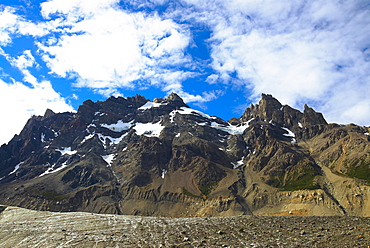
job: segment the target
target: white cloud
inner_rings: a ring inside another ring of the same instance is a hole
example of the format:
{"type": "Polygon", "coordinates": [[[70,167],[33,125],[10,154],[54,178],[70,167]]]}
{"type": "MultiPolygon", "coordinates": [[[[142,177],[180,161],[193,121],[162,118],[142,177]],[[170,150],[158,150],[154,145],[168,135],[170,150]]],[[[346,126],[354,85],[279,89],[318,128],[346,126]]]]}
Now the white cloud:
{"type": "Polygon", "coordinates": [[[68,19],[72,22],[76,22],[82,18],[91,16],[98,12],[103,12],[108,9],[113,5],[119,1],[115,0],[91,0],[87,1],[83,0],[49,0],[49,1],[41,3],[41,11],[42,15],[46,18],[50,18],[50,16],[58,13],[63,14],[67,14],[68,19]]]}
{"type": "Polygon", "coordinates": [[[2,120],[0,123],[0,129],[3,130],[0,139],[0,144],[7,143],[15,134],[20,132],[29,118],[33,115],[43,115],[47,108],[51,109],[56,112],[73,111],[72,107],[65,103],[64,99],[57,93],[53,89],[49,81],[45,81],[40,83],[33,88],[30,88],[21,83],[17,82],[10,84],[8,84],[0,80],[0,107],[1,105],[0,114],[2,116],[2,120]]]}
{"type": "MultiPolygon", "coordinates": [[[[110,0],[106,1],[98,0],[87,1],[79,0],[51,0],[41,4],[41,14],[47,20],[36,24],[28,21],[17,15],[15,9],[8,8],[3,14],[6,21],[3,25],[4,34],[29,35],[43,38],[34,40],[39,49],[37,53],[45,61],[51,72],[61,77],[76,79],[73,86],[91,88],[94,92],[105,96],[114,95],[119,96],[119,88],[142,89],[153,87],[159,88],[166,93],[175,92],[182,94],[187,102],[205,102],[216,98],[213,93],[191,94],[184,91],[183,82],[200,74],[187,69],[192,67],[194,60],[184,52],[192,41],[188,25],[181,25],[170,19],[160,17],[156,14],[132,13],[124,11],[117,6],[118,0],[110,0]]],[[[28,71],[32,67],[38,66],[31,52],[27,50],[22,55],[14,57],[6,55],[9,62],[21,71],[24,76],[23,80],[37,86],[39,80],[28,71]]],[[[3,41],[8,45],[11,41],[10,36],[4,36],[3,41]]]]}
{"type": "Polygon", "coordinates": [[[31,35],[37,37],[42,36],[48,34],[53,27],[58,23],[56,22],[42,23],[36,24],[26,20],[20,16],[15,13],[15,9],[11,7],[2,7],[0,4],[0,45],[4,46],[10,44],[12,41],[12,35],[31,35]]]}
{"type": "Polygon", "coordinates": [[[170,20],[163,20],[154,14],[150,16],[143,13],[126,13],[115,5],[118,1],[111,0],[107,1],[96,0],[92,1],[67,1],[53,0],[41,4],[43,17],[51,18],[55,15],[65,17],[65,21],[60,23],[60,27],[63,32],[57,40],[53,38],[43,43],[38,43],[39,48],[44,54],[43,58],[47,63],[52,72],[62,77],[73,76],[77,77],[76,87],[86,87],[96,89],[105,95],[110,92],[116,92],[119,87],[127,88],[156,86],[160,88],[167,87],[170,83],[178,84],[185,74],[179,74],[167,68],[169,66],[180,65],[190,62],[184,52],[190,41],[189,34],[186,28],[170,20]],[[151,78],[154,74],[158,78],[169,78],[174,81],[158,82],[154,84],[151,78]],[[148,80],[148,85],[143,84],[143,80],[148,80]],[[140,85],[134,82],[140,79],[140,85]],[[178,75],[177,80],[172,77],[178,75]]]}
{"type": "Polygon", "coordinates": [[[187,47],[189,43],[189,39],[186,35],[179,33],[177,30],[173,29],[170,32],[170,36],[162,39],[159,43],[157,47],[151,52],[151,56],[155,58],[159,58],[165,55],[169,55],[178,51],[180,51],[187,47]]]}
{"type": "Polygon", "coordinates": [[[220,75],[215,74],[211,74],[213,75],[208,76],[206,80],[207,83],[212,84],[216,84],[218,81],[220,77],[218,76],[220,75]]]}
{"type": "Polygon", "coordinates": [[[28,69],[28,68],[33,67],[38,67],[38,65],[35,60],[30,50],[25,50],[22,55],[18,56],[17,58],[13,58],[9,55],[4,52],[5,51],[0,52],[1,55],[5,56],[12,66],[18,68],[23,75],[24,76],[23,80],[26,82],[30,83],[37,86],[38,82],[35,76],[32,75],[28,69]]]}
{"type": "Polygon", "coordinates": [[[368,116],[370,112],[370,99],[360,100],[360,98],[358,102],[353,102],[353,106],[349,108],[348,108],[342,113],[341,118],[345,120],[351,120],[351,123],[363,123],[368,121],[368,116]]]}
{"type": "MultiPolygon", "coordinates": [[[[5,7],[0,13],[0,45],[5,45],[11,42],[11,40],[10,33],[14,32],[18,17],[15,15],[10,7],[5,7]]],[[[1,7],[0,5],[0,9],[1,11],[1,7]]]]}
{"type": "Polygon", "coordinates": [[[353,78],[349,79],[343,83],[336,85],[330,92],[326,98],[321,109],[327,119],[331,122],[338,122],[343,124],[352,123],[363,125],[369,125],[369,118],[370,102],[368,94],[370,91],[370,87],[369,83],[360,84],[361,80],[358,76],[354,75],[353,74],[353,78]]]}
{"type": "Polygon", "coordinates": [[[21,70],[31,67],[36,63],[35,60],[35,59],[31,53],[31,51],[29,50],[25,50],[22,55],[18,56],[17,58],[12,60],[11,62],[13,66],[15,66],[21,70]]]}
{"type": "Polygon", "coordinates": [[[223,94],[219,91],[203,92],[203,94],[201,95],[197,94],[197,95],[190,94],[186,92],[182,91],[178,94],[185,100],[183,101],[188,103],[192,102],[196,102],[198,105],[199,106],[203,108],[207,108],[203,105],[203,103],[211,101],[217,99],[219,95],[223,94]]]}
{"type": "Polygon", "coordinates": [[[278,35],[270,37],[265,37],[259,32],[252,32],[251,34],[239,37],[232,37],[224,40],[222,44],[214,47],[213,54],[213,64],[215,69],[225,78],[235,71],[240,79],[245,79],[247,84],[253,85],[255,94],[259,96],[262,92],[272,93],[286,103],[294,104],[296,100],[302,98],[313,98],[322,97],[323,95],[333,83],[330,77],[336,76],[336,72],[332,69],[333,65],[324,61],[324,58],[319,51],[325,48],[320,44],[314,44],[306,40],[303,34],[299,39],[290,35],[278,35]]]}
{"type": "Polygon", "coordinates": [[[183,0],[192,5],[192,14],[185,15],[195,21],[206,23],[212,32],[210,41],[211,45],[212,66],[218,73],[218,77],[213,75],[207,79],[209,83],[219,82],[240,84],[244,79],[244,84],[247,89],[252,89],[252,99],[257,100],[261,93],[271,93],[281,101],[286,104],[301,108],[304,102],[312,103],[316,109],[324,112],[330,121],[347,122],[358,121],[358,124],[369,125],[370,121],[370,116],[364,114],[369,105],[365,99],[369,97],[362,92],[370,92],[370,61],[369,57],[370,41],[370,24],[369,20],[370,8],[367,1],[339,1],[335,0],[327,1],[322,0],[314,1],[277,1],[269,0],[261,1],[245,0],[223,1],[203,1],[183,0]],[[238,80],[233,79],[232,74],[237,76],[238,80]]]}
{"type": "MultiPolygon", "coordinates": [[[[0,8],[0,45],[7,46],[12,43],[12,36],[30,35],[36,38],[39,50],[6,57],[9,61],[23,73],[25,81],[37,86],[39,80],[30,73],[30,69],[38,66],[33,56],[41,55],[52,72],[60,77],[75,78],[75,87],[87,87],[104,96],[119,95],[119,88],[142,89],[156,87],[167,93],[177,92],[188,102],[206,102],[216,99],[222,92],[213,91],[212,87],[219,83],[227,84],[233,89],[245,88],[246,96],[256,101],[261,93],[271,93],[283,103],[301,108],[305,102],[323,112],[329,121],[352,122],[369,125],[370,117],[366,112],[369,107],[366,94],[370,89],[370,23],[368,19],[370,8],[366,0],[350,1],[328,0],[307,1],[295,0],[272,1],[236,0],[230,1],[214,0],[202,1],[188,0],[176,1],[156,0],[148,1],[136,0],[128,1],[139,8],[154,9],[159,5],[169,6],[167,12],[128,12],[118,6],[119,0],[50,0],[41,4],[41,13],[45,20],[33,23],[16,14],[15,9],[8,7],[0,8]],[[210,50],[211,61],[209,65],[200,64],[186,52],[194,43],[191,31],[194,24],[196,28],[203,26],[211,31],[211,38],[204,41],[210,50]],[[208,73],[201,70],[210,65],[214,69],[206,80],[211,89],[201,92],[185,90],[184,81],[208,73]]],[[[0,47],[0,55],[7,56],[4,52],[0,47]]]]}
{"type": "Polygon", "coordinates": [[[103,96],[107,98],[111,96],[118,97],[118,96],[122,96],[122,94],[117,91],[119,90],[112,88],[103,89],[97,88],[99,89],[94,89],[94,92],[103,96]]]}

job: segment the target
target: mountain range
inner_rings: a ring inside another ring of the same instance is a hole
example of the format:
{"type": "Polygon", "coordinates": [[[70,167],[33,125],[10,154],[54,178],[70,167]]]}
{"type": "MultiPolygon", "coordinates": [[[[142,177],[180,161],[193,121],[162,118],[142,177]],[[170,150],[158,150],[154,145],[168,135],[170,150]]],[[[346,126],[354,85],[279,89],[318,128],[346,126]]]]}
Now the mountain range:
{"type": "Polygon", "coordinates": [[[76,112],[55,113],[48,109],[44,115],[31,117],[19,135],[0,147],[0,203],[38,210],[63,211],[78,211],[135,215],[180,217],[189,216],[272,215],[335,215],[370,216],[370,128],[353,124],[343,125],[327,123],[322,114],[305,105],[303,112],[282,104],[271,95],[263,94],[258,104],[249,106],[241,117],[227,121],[190,108],[177,94],[173,93],[164,99],[158,98],[151,101],[140,95],[132,97],[111,97],[104,101],[85,101],[76,112]]]}

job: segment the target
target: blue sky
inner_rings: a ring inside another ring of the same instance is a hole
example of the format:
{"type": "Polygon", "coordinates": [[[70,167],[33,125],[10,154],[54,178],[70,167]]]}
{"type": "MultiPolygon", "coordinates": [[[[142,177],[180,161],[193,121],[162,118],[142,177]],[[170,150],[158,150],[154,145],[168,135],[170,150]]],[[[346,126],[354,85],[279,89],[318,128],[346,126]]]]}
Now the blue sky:
{"type": "Polygon", "coordinates": [[[42,115],[48,107],[56,112],[73,111],[86,99],[103,100],[112,95],[125,97],[140,94],[150,99],[166,96],[172,92],[178,93],[191,107],[227,120],[233,117],[240,117],[246,107],[259,100],[261,93],[270,93],[283,103],[299,109],[306,103],[322,113],[329,122],[352,123],[370,126],[370,0],[341,1],[337,0],[284,0],[280,1],[266,0],[207,0],[203,1],[187,0],[172,1],[162,0],[48,0],[1,0],[0,5],[0,110],[2,117],[0,139],[1,144],[7,142],[20,131],[29,117],[33,115],[42,115]]]}

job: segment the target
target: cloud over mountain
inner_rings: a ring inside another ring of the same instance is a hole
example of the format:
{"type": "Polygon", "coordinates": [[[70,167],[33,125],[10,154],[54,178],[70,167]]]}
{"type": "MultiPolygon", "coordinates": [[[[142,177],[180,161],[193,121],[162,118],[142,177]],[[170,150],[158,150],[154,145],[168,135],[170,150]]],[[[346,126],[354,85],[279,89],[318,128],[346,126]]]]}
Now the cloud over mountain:
{"type": "MultiPolygon", "coordinates": [[[[230,1],[210,0],[204,1],[182,0],[177,2],[162,0],[144,1],[140,0],[122,1],[114,0],[102,1],[40,0],[32,4],[19,1],[11,5],[0,5],[0,73],[4,91],[0,92],[2,99],[9,99],[12,89],[25,88],[35,96],[28,94],[19,95],[22,101],[33,103],[32,98],[49,95],[56,95],[43,103],[45,108],[57,103],[63,111],[75,108],[87,97],[82,92],[87,92],[104,97],[130,94],[134,91],[161,91],[164,96],[176,91],[185,100],[227,118],[241,115],[240,109],[257,100],[261,93],[271,93],[283,102],[299,108],[307,102],[323,113],[329,121],[344,123],[353,122],[363,125],[369,125],[370,100],[366,96],[370,89],[370,77],[368,72],[370,68],[370,23],[368,19],[370,8],[368,1],[359,0],[348,2],[335,0],[325,1],[321,0],[305,2],[299,1],[230,1]],[[226,100],[232,102],[227,113],[221,113],[223,104],[226,100]],[[49,87],[40,87],[48,82],[49,87]]],[[[31,112],[21,107],[19,111],[27,119],[31,112]]],[[[35,114],[43,114],[45,109],[40,110],[35,114]]]]}

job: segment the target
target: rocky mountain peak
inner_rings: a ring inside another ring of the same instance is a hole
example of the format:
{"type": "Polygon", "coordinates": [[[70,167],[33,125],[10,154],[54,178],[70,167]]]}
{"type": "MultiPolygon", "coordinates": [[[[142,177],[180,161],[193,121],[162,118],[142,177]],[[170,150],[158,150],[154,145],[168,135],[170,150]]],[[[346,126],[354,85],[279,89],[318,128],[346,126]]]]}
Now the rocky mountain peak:
{"type": "Polygon", "coordinates": [[[267,94],[262,94],[261,100],[260,100],[258,104],[254,105],[252,104],[249,109],[248,107],[241,118],[244,122],[252,118],[258,118],[264,120],[270,121],[270,120],[275,122],[277,123],[281,123],[283,114],[282,111],[282,104],[276,99],[271,95],[267,94]]]}
{"type": "Polygon", "coordinates": [[[302,123],[304,123],[306,125],[317,125],[321,124],[326,125],[327,123],[322,114],[317,112],[311,108],[306,104],[304,106],[303,118],[302,123]]]}
{"type": "Polygon", "coordinates": [[[266,121],[270,121],[277,124],[290,128],[297,127],[303,127],[322,124],[326,125],[327,123],[322,114],[317,112],[311,108],[304,104],[304,111],[303,113],[298,110],[294,109],[287,105],[283,105],[275,98],[271,95],[267,94],[262,94],[261,99],[258,104],[254,105],[253,104],[248,108],[246,109],[244,113],[240,119],[244,121],[250,120],[251,118],[258,119],[266,121]]]}
{"type": "Polygon", "coordinates": [[[183,99],[177,95],[177,94],[173,92],[174,93],[172,93],[165,99],[169,100],[174,101],[179,101],[183,102],[183,99]]]}
{"type": "Polygon", "coordinates": [[[182,107],[189,107],[189,106],[185,104],[182,98],[175,93],[171,93],[170,95],[163,99],[164,98],[155,98],[153,101],[153,103],[161,104],[165,105],[169,105],[171,107],[175,109],[182,107]]]}
{"type": "Polygon", "coordinates": [[[127,97],[126,99],[131,102],[135,102],[140,104],[144,104],[145,102],[150,101],[143,96],[136,94],[138,95],[136,95],[133,97],[127,97]]]}
{"type": "Polygon", "coordinates": [[[267,110],[280,109],[282,106],[280,102],[270,94],[262,94],[261,96],[261,100],[259,101],[259,105],[261,109],[267,110]]]}
{"type": "Polygon", "coordinates": [[[0,146],[0,204],[17,205],[37,209],[60,211],[86,211],[108,213],[173,216],[269,213],[269,209],[276,204],[276,211],[289,208],[289,201],[305,205],[309,209],[315,206],[332,214],[367,214],[365,206],[370,204],[366,183],[370,177],[370,146],[369,129],[352,125],[344,126],[332,124],[328,125],[322,115],[306,105],[303,112],[282,104],[271,95],[263,94],[259,103],[248,108],[241,118],[235,118],[228,122],[189,107],[177,94],[173,93],[165,98],[157,98],[151,101],[140,95],[132,97],[111,97],[104,101],[85,101],[75,113],[57,113],[47,110],[44,116],[33,116],[26,124],[23,130],[6,145],[0,146]],[[331,169],[346,178],[342,180],[327,176],[331,169]],[[337,186],[330,182],[340,182],[337,186]]]}
{"type": "Polygon", "coordinates": [[[50,109],[47,109],[43,117],[43,119],[49,118],[54,115],[56,114],[50,109]]]}

